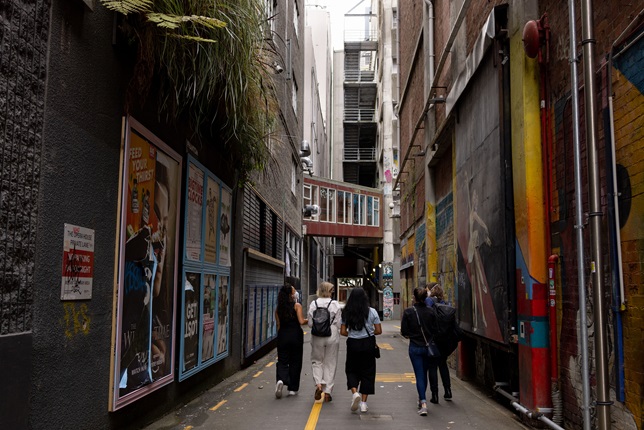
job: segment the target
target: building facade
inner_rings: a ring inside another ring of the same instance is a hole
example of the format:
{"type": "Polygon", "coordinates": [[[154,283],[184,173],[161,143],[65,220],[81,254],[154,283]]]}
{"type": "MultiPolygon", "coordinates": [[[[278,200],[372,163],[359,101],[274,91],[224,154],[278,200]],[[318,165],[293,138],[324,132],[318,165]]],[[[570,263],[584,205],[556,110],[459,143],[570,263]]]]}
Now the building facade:
{"type": "Polygon", "coordinates": [[[639,276],[641,231],[633,227],[642,214],[636,178],[642,169],[629,154],[642,146],[640,104],[642,13],[634,4],[625,8],[614,2],[592,6],[587,1],[575,5],[577,16],[584,14],[584,27],[578,19],[572,36],[568,26],[569,8],[562,2],[521,2],[429,1],[400,3],[400,100],[398,109],[401,153],[400,172],[393,188],[400,187],[402,300],[409,304],[413,287],[432,280],[442,283],[450,300],[457,305],[460,324],[467,334],[452,362],[460,376],[474,379],[567,428],[642,428],[640,387],[644,381],[640,365],[628,358],[642,354],[630,328],[637,322],[641,290],[627,287],[639,276]],[[581,129],[579,162],[588,176],[575,185],[574,124],[581,129]],[[571,79],[571,46],[585,40],[575,79],[571,79]],[[581,196],[584,217],[575,222],[576,197],[581,196]],[[574,95],[579,95],[579,115],[573,115],[574,95]],[[583,229],[582,246],[575,245],[578,228],[583,229]],[[580,289],[579,272],[587,280],[580,289]]]}

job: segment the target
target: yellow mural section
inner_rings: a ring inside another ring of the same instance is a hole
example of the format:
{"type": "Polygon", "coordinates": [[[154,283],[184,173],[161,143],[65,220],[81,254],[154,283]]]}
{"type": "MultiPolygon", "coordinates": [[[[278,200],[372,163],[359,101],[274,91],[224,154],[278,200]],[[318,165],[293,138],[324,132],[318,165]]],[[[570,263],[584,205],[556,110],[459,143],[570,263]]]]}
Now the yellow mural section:
{"type": "Polygon", "coordinates": [[[432,282],[437,282],[438,280],[436,275],[439,273],[438,266],[437,244],[436,239],[436,211],[435,206],[428,202],[426,202],[425,214],[426,220],[426,279],[427,283],[432,282]]]}
{"type": "Polygon", "coordinates": [[[519,249],[525,259],[530,276],[541,283],[546,283],[546,278],[545,221],[545,204],[543,182],[540,116],[539,83],[538,66],[537,60],[528,58],[524,52],[521,34],[515,34],[511,39],[511,85],[512,157],[516,235],[519,249]]]}

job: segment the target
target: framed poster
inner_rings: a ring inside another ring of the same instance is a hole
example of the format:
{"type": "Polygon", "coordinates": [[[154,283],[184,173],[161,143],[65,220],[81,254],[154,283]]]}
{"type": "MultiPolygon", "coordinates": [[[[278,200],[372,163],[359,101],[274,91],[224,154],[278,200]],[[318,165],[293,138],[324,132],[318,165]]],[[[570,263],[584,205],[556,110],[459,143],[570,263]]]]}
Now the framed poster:
{"type": "Polygon", "coordinates": [[[200,335],[199,330],[201,294],[201,273],[186,272],[184,278],[183,302],[185,318],[182,321],[182,344],[183,342],[182,365],[181,367],[183,371],[192,369],[196,367],[199,361],[199,343],[200,335]]]}
{"type": "Polygon", "coordinates": [[[229,298],[230,294],[229,287],[229,276],[219,276],[219,287],[217,296],[218,306],[217,338],[217,355],[224,353],[228,350],[228,335],[229,329],[228,325],[229,321],[229,298]]]}
{"type": "Polygon", "coordinates": [[[120,180],[120,212],[117,231],[118,253],[115,284],[109,410],[114,411],[173,381],[174,377],[174,345],[178,250],[179,215],[178,210],[181,194],[182,157],[130,116],[125,121],[122,151],[122,168],[120,180]]]}
{"type": "MultiPolygon", "coordinates": [[[[206,362],[214,357],[215,327],[215,318],[217,310],[216,303],[217,305],[216,293],[217,277],[213,274],[204,274],[204,281],[203,306],[202,337],[202,356],[201,361],[206,362]]],[[[224,315],[227,317],[227,308],[224,315]]]]}
{"type": "MultiPolygon", "coordinates": [[[[228,325],[230,309],[228,304],[230,271],[230,265],[221,265],[220,252],[220,242],[222,235],[218,220],[222,211],[222,193],[232,197],[231,190],[204,166],[192,156],[188,156],[186,174],[184,235],[185,241],[185,251],[183,259],[183,268],[186,281],[181,297],[181,311],[180,320],[182,336],[179,345],[181,361],[179,368],[179,380],[182,381],[228,355],[228,325]]],[[[227,218],[227,229],[232,228],[227,218]]],[[[232,198],[226,198],[229,203],[232,198]]]]}
{"type": "Polygon", "coordinates": [[[232,218],[231,206],[232,202],[232,195],[227,189],[222,189],[221,198],[220,232],[219,247],[219,251],[220,265],[225,266],[230,266],[230,254],[231,236],[232,234],[230,221],[232,218]]]}

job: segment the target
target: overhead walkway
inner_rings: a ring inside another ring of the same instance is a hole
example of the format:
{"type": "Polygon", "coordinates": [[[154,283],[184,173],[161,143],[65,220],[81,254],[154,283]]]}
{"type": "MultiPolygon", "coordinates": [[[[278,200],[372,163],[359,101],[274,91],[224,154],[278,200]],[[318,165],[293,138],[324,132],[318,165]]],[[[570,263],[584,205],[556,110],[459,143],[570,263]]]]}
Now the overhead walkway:
{"type": "Polygon", "coordinates": [[[305,235],[329,237],[374,238],[383,238],[383,220],[382,209],[383,195],[382,190],[323,178],[304,176],[304,200],[305,214],[304,223],[305,235]],[[306,213],[306,207],[319,206],[317,213],[306,213]]]}

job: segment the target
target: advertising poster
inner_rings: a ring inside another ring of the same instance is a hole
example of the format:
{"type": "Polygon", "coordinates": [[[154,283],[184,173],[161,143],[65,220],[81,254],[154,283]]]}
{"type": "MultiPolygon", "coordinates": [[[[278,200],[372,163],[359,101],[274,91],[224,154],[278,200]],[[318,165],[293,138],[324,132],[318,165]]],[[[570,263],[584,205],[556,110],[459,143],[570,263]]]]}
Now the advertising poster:
{"type": "Polygon", "coordinates": [[[221,354],[227,351],[228,329],[229,293],[229,276],[220,276],[219,279],[218,304],[217,347],[217,355],[221,354]]]}
{"type": "Polygon", "coordinates": [[[255,307],[255,302],[256,288],[252,286],[248,286],[247,316],[248,315],[246,330],[246,352],[248,356],[253,350],[255,345],[254,341],[254,337],[255,307]]]}
{"type": "Polygon", "coordinates": [[[232,196],[229,191],[222,187],[221,200],[220,231],[220,246],[219,244],[220,262],[220,266],[230,266],[230,255],[231,227],[232,211],[231,213],[232,196]]]}
{"type": "Polygon", "coordinates": [[[184,311],[185,317],[183,335],[183,371],[194,368],[197,364],[199,348],[199,329],[201,281],[201,275],[197,273],[186,272],[184,283],[184,311]]]}
{"type": "Polygon", "coordinates": [[[173,381],[174,334],[174,319],[176,288],[178,213],[181,177],[181,157],[132,118],[128,118],[126,128],[123,171],[119,266],[117,287],[118,307],[115,312],[114,327],[115,332],[114,353],[112,358],[113,376],[111,387],[110,410],[115,410],[168,383],[173,381]]]}
{"type": "Polygon", "coordinates": [[[62,267],[61,300],[84,300],[92,298],[93,273],[94,263],[94,246],[95,234],[94,230],[68,224],[64,224],[64,237],[62,267]]]}
{"type": "Polygon", "coordinates": [[[270,310],[268,298],[271,287],[265,287],[261,289],[263,290],[262,299],[262,311],[263,309],[262,321],[261,340],[262,344],[268,339],[269,321],[270,314],[270,310]]]}
{"type": "Polygon", "coordinates": [[[187,260],[196,261],[201,261],[203,199],[204,172],[192,163],[189,163],[188,170],[188,184],[186,214],[186,240],[185,251],[187,260]]]}
{"type": "Polygon", "coordinates": [[[216,302],[216,276],[212,274],[204,274],[204,281],[203,308],[202,344],[202,362],[207,361],[214,357],[215,322],[216,302]]]}
{"type": "Polygon", "coordinates": [[[262,332],[261,328],[262,316],[262,287],[256,287],[255,309],[254,314],[254,319],[253,324],[255,328],[254,331],[254,347],[259,347],[261,344],[261,336],[262,332]]]}
{"type": "Polygon", "coordinates": [[[206,206],[206,221],[205,244],[205,261],[209,263],[217,263],[217,223],[219,206],[220,186],[216,181],[209,177],[207,181],[206,206]]]}

